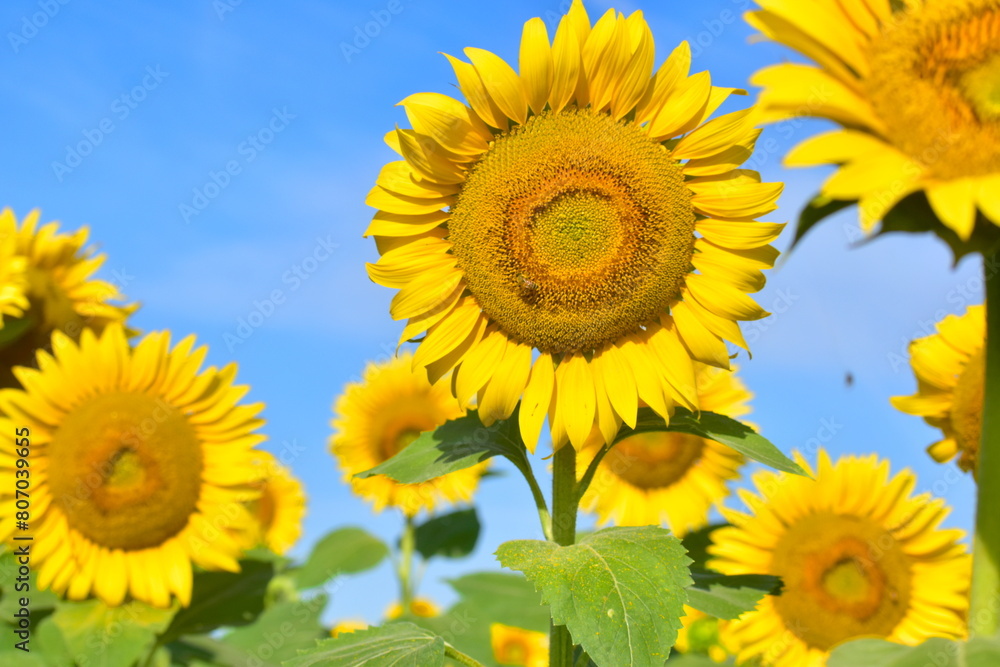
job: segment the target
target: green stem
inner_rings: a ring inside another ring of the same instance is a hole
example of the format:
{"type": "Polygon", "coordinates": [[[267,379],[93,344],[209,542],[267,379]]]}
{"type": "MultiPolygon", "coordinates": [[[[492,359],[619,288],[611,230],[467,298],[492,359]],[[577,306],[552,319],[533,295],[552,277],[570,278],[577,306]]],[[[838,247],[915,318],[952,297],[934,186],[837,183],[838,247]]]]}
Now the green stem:
{"type": "MultiPolygon", "coordinates": [[[[552,526],[553,541],[562,546],[572,545],[575,541],[578,504],[576,470],[576,452],[572,445],[566,444],[555,453],[553,464],[553,503],[552,526]]],[[[572,667],[574,662],[574,645],[568,629],[564,626],[550,624],[550,667],[572,667]]]]}
{"type": "Polygon", "coordinates": [[[461,665],[466,665],[469,667],[484,667],[484,665],[473,658],[463,653],[448,643],[445,643],[445,656],[451,659],[461,665]]]}
{"type": "Polygon", "coordinates": [[[601,449],[590,463],[587,469],[582,477],[576,485],[576,498],[578,503],[582,500],[584,495],[588,489],[599,466],[603,459],[610,450],[611,446],[604,445],[601,449]]]}
{"type": "Polygon", "coordinates": [[[514,464],[522,473],[529,485],[537,510],[542,530],[546,539],[551,541],[553,540],[552,525],[552,520],[546,500],[528,461],[524,460],[523,465],[514,464]]]}
{"type": "Polygon", "coordinates": [[[415,526],[413,517],[407,514],[400,544],[400,555],[398,569],[398,575],[400,586],[400,602],[404,616],[409,614],[413,596],[412,574],[413,556],[415,548],[415,526]]]}
{"type": "Polygon", "coordinates": [[[986,310],[986,365],[981,440],[977,466],[977,512],[973,550],[973,568],[970,608],[970,634],[992,637],[998,633],[998,612],[1000,608],[1000,516],[996,513],[1000,503],[1000,272],[995,269],[1000,258],[1000,252],[991,259],[985,256],[986,310]]]}

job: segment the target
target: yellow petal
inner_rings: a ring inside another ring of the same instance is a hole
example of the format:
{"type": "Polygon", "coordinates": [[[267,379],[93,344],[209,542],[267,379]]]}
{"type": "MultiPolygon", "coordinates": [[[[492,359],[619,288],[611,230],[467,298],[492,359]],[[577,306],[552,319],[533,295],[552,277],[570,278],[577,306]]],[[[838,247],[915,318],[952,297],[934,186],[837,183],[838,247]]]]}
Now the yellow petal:
{"type": "Polygon", "coordinates": [[[1000,174],[995,174],[978,179],[978,187],[977,200],[979,208],[987,218],[1000,227],[1000,174]]]}
{"type": "Polygon", "coordinates": [[[755,73],[751,79],[752,84],[763,88],[759,101],[765,112],[763,122],[771,122],[787,118],[805,116],[828,118],[842,124],[870,129],[880,133],[884,130],[883,124],[866,100],[860,94],[826,72],[806,65],[786,63],[765,68],[755,73]]]}
{"type": "Polygon", "coordinates": [[[447,54],[443,54],[449,61],[455,72],[459,87],[468,101],[470,106],[483,121],[493,127],[506,131],[509,125],[508,119],[489,95],[478,72],[474,66],[447,54]]]}
{"type": "Polygon", "coordinates": [[[506,116],[514,120],[519,124],[523,124],[527,117],[527,99],[517,74],[503,59],[489,51],[473,47],[467,47],[464,51],[478,73],[489,96],[506,116]]]}
{"type": "Polygon", "coordinates": [[[481,310],[477,302],[470,296],[459,302],[453,310],[444,319],[429,330],[427,336],[414,353],[413,362],[413,368],[424,367],[446,355],[465,341],[474,330],[477,322],[481,316],[481,310]]]}
{"type": "Polygon", "coordinates": [[[707,219],[696,222],[696,230],[707,239],[714,243],[727,248],[738,249],[746,249],[759,247],[773,242],[780,234],[785,227],[785,223],[776,223],[741,221],[724,221],[707,219]]]}
{"type": "Polygon", "coordinates": [[[687,182],[687,186],[695,193],[692,202],[695,209],[703,215],[713,218],[744,219],[754,219],[777,209],[777,200],[783,189],[783,183],[763,183],[755,182],[759,177],[755,172],[740,169],[721,175],[697,178],[687,182]]]}
{"type": "Polygon", "coordinates": [[[459,190],[459,186],[454,184],[448,185],[419,180],[405,161],[393,161],[384,165],[376,181],[378,185],[395,194],[424,199],[437,199],[456,194],[459,190]]]}
{"type": "Polygon", "coordinates": [[[591,26],[589,17],[583,4],[582,0],[573,0],[572,4],[565,17],[572,28],[575,35],[581,48],[586,42],[591,31],[591,26]]]}
{"type": "Polygon", "coordinates": [[[450,296],[455,288],[462,280],[462,272],[453,270],[443,269],[439,271],[427,273],[409,283],[394,296],[390,305],[390,312],[393,319],[405,319],[423,314],[437,306],[450,296]]]}
{"type": "Polygon", "coordinates": [[[847,129],[841,129],[811,137],[792,148],[785,157],[784,164],[790,167],[803,167],[834,163],[843,163],[859,159],[887,148],[887,143],[870,133],[847,129]]]}
{"type": "Polygon", "coordinates": [[[651,84],[651,79],[654,62],[654,42],[652,34],[644,19],[641,11],[636,11],[626,20],[632,34],[638,34],[638,41],[631,50],[631,56],[624,73],[615,90],[611,102],[611,111],[615,120],[619,120],[635,108],[645,95],[646,90],[651,84]]]}
{"type": "Polygon", "coordinates": [[[507,348],[507,338],[505,334],[494,328],[491,332],[487,333],[482,342],[467,354],[458,370],[455,385],[456,389],[455,396],[462,405],[466,405],[487,382],[497,370],[507,348]]]}
{"type": "Polygon", "coordinates": [[[94,592],[104,603],[111,607],[120,606],[124,600],[128,586],[127,570],[123,551],[119,549],[110,550],[102,548],[97,563],[99,573],[94,580],[94,592]]]}
{"type": "Polygon", "coordinates": [[[420,135],[411,130],[396,129],[402,154],[410,166],[414,168],[422,177],[437,183],[448,184],[462,183],[465,179],[465,172],[461,165],[451,159],[442,146],[432,139],[424,135],[420,135]]]}
{"type": "Polygon", "coordinates": [[[420,215],[437,211],[453,205],[455,201],[455,197],[445,197],[433,199],[411,197],[390,192],[377,184],[369,193],[365,201],[368,206],[391,213],[407,215],[420,215]]]}
{"type": "MultiPolygon", "coordinates": [[[[440,379],[462,363],[469,352],[476,347],[482,339],[489,323],[485,316],[481,316],[474,323],[470,332],[446,353],[426,366],[427,377],[431,384],[436,384],[440,379]]],[[[471,301],[471,297],[466,298],[471,301]]]]}
{"type": "Polygon", "coordinates": [[[692,274],[686,277],[686,284],[697,302],[706,309],[723,318],[745,321],[761,319],[769,314],[744,293],[732,286],[709,277],[698,274],[692,274]]]}
{"type": "Polygon", "coordinates": [[[630,364],[618,347],[612,344],[594,356],[592,363],[595,377],[600,375],[612,407],[619,417],[633,429],[636,425],[638,402],[638,394],[635,380],[630,364]]]}
{"type": "Polygon", "coordinates": [[[728,370],[730,367],[728,350],[723,340],[717,335],[708,330],[691,311],[689,303],[681,301],[674,305],[671,310],[676,324],[679,336],[692,357],[700,362],[728,370]]]}
{"type": "Polygon", "coordinates": [[[721,338],[737,345],[745,350],[750,351],[737,323],[730,319],[716,315],[696,301],[687,288],[681,291],[685,302],[690,306],[690,311],[707,329],[721,338]]]}
{"type": "Polygon", "coordinates": [[[676,136],[686,126],[703,110],[708,101],[711,89],[711,79],[708,71],[697,73],[679,82],[665,103],[647,126],[647,131],[652,139],[659,141],[676,136]]]}
{"type": "MultiPolygon", "coordinates": [[[[763,11],[753,11],[744,14],[745,20],[752,26],[773,40],[786,45],[804,55],[818,64],[847,86],[860,90],[861,85],[857,76],[840,56],[836,49],[831,50],[811,37],[789,21],[772,13],[763,11]]],[[[874,0],[887,4],[884,0],[874,0]]]]}
{"type": "Polygon", "coordinates": [[[742,141],[729,147],[714,155],[705,158],[690,160],[682,166],[685,174],[691,177],[718,175],[731,171],[744,163],[752,156],[755,144],[761,133],[761,129],[754,129],[747,133],[742,141]]]}
{"type": "Polygon", "coordinates": [[[971,235],[975,226],[976,210],[976,197],[978,186],[972,179],[960,179],[941,183],[927,188],[927,196],[935,213],[945,225],[957,233],[962,240],[967,240],[971,235]]]}
{"type": "Polygon", "coordinates": [[[693,159],[709,157],[715,155],[728,148],[745,140],[748,133],[753,130],[752,119],[753,107],[721,116],[712,120],[691,132],[679,141],[672,151],[673,155],[680,159],[693,159]]]}
{"type": "Polygon", "coordinates": [[[635,381],[638,397],[663,418],[668,420],[673,411],[672,401],[668,402],[663,390],[662,384],[654,370],[657,366],[645,346],[645,342],[638,337],[633,335],[616,344],[631,368],[635,381]]]}
{"type": "Polygon", "coordinates": [[[478,156],[488,149],[488,140],[493,137],[481,120],[459,101],[445,95],[434,93],[418,93],[410,96],[398,103],[405,108],[407,116],[416,132],[430,138],[448,150],[463,155],[478,156]],[[478,123],[479,127],[473,124],[478,123]]]}
{"type": "Polygon", "coordinates": [[[594,26],[582,50],[582,59],[586,77],[589,102],[593,109],[600,111],[609,105],[617,82],[626,66],[630,53],[630,39],[624,19],[618,17],[613,9],[609,9],[594,26]]]}
{"type": "Polygon", "coordinates": [[[595,401],[597,421],[597,427],[603,438],[605,444],[609,445],[613,443],[622,423],[621,419],[613,409],[605,383],[605,378],[591,361],[591,367],[595,390],[595,401]]]}
{"type": "Polygon", "coordinates": [[[921,169],[912,159],[893,149],[887,149],[868,154],[843,166],[824,183],[822,190],[824,195],[837,199],[856,199],[865,194],[876,190],[897,189],[899,185],[916,177],[921,173],[921,169]]]}
{"type": "Polygon", "coordinates": [[[549,99],[551,109],[555,112],[561,111],[573,98],[582,69],[580,45],[568,16],[562,19],[557,30],[552,49],[554,74],[549,99]]]}
{"type": "Polygon", "coordinates": [[[587,360],[578,352],[571,356],[565,357],[556,370],[556,381],[558,385],[557,398],[557,412],[561,415],[569,440],[575,449],[581,450],[595,423],[596,399],[593,379],[587,360]]]}
{"type": "Polygon", "coordinates": [[[834,3],[811,3],[807,5],[798,0],[758,0],[758,4],[765,10],[786,20],[827,49],[835,53],[856,72],[862,76],[869,72],[868,38],[853,25],[834,3]]]}
{"type": "Polygon", "coordinates": [[[684,41],[679,44],[664,62],[654,76],[643,98],[638,104],[636,110],[635,122],[641,125],[651,120],[661,109],[680,82],[688,77],[691,60],[691,54],[689,44],[684,41]]]}
{"type": "Polygon", "coordinates": [[[553,81],[553,57],[545,24],[540,17],[529,19],[524,25],[520,47],[519,62],[520,76],[523,88],[526,92],[527,100],[532,111],[536,114],[542,113],[548,100],[553,81]]]}
{"type": "Polygon", "coordinates": [[[554,384],[554,371],[551,355],[543,352],[535,361],[531,369],[530,376],[527,383],[519,412],[519,426],[522,437],[529,451],[533,453],[536,449],[542,426],[551,401],[554,384]]]}
{"type": "Polygon", "coordinates": [[[365,236],[403,237],[424,234],[438,227],[450,218],[450,214],[444,210],[421,215],[406,215],[383,212],[377,213],[363,235],[365,236]]]}
{"type": "Polygon", "coordinates": [[[660,362],[660,368],[670,386],[672,396],[676,401],[694,412],[698,410],[698,396],[693,366],[689,355],[678,337],[673,320],[670,316],[662,316],[663,326],[649,325],[648,345],[660,362]]]}
{"type": "Polygon", "coordinates": [[[496,420],[501,420],[509,418],[517,404],[527,383],[532,365],[532,348],[507,339],[505,353],[501,363],[487,385],[479,409],[480,418],[486,426],[496,420]]]}
{"type": "Polygon", "coordinates": [[[382,258],[378,264],[366,263],[366,267],[369,277],[373,282],[387,287],[400,288],[427,272],[447,269],[455,266],[455,255],[426,253],[403,258],[395,261],[386,261],[382,258]]]}

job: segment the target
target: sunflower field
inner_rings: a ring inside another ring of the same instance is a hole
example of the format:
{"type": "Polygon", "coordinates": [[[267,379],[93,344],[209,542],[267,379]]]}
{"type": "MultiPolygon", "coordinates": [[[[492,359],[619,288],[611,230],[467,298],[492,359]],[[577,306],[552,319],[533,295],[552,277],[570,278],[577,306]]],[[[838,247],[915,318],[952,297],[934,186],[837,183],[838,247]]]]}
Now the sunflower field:
{"type": "Polygon", "coordinates": [[[1000,667],[1000,0],[711,0],[701,3],[515,0],[511,4],[300,0],[266,6],[234,0],[91,4],[29,0],[0,9],[10,51],[4,75],[6,134],[0,243],[0,665],[32,667],[772,667],[1000,667]]]}

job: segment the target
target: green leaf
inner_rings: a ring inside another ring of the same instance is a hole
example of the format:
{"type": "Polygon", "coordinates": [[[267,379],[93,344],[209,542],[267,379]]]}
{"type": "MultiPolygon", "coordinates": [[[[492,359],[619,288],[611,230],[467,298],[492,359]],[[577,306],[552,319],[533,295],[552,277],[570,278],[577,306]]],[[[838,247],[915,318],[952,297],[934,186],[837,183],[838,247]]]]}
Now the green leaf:
{"type": "Polygon", "coordinates": [[[520,540],[501,544],[496,555],[505,567],[524,572],[551,608],[554,623],[567,626],[573,638],[597,664],[621,667],[661,667],[676,639],[687,596],[685,588],[692,583],[687,567],[689,562],[680,541],[664,529],[654,526],[610,528],[598,531],[569,546],[560,546],[548,541],[520,540]]]}
{"type": "Polygon", "coordinates": [[[327,602],[326,596],[319,595],[312,598],[281,602],[266,609],[254,623],[234,630],[222,637],[220,642],[233,648],[236,653],[234,664],[262,667],[279,667],[282,661],[297,657],[301,650],[313,648],[318,640],[328,635],[320,623],[319,618],[327,602]]]}
{"type": "Polygon", "coordinates": [[[273,563],[251,560],[242,560],[240,573],[220,572],[199,572],[195,574],[191,604],[177,613],[162,639],[163,644],[186,634],[200,634],[209,632],[221,626],[242,626],[252,622],[262,613],[267,587],[274,574],[273,563]]]}
{"type": "Polygon", "coordinates": [[[291,573],[292,578],[299,589],[307,589],[322,585],[339,574],[352,574],[372,569],[381,563],[389,554],[389,549],[383,541],[359,527],[345,527],[330,532],[316,544],[304,565],[291,573]]]}
{"type": "Polygon", "coordinates": [[[441,556],[449,558],[459,558],[467,556],[474,550],[480,531],[480,524],[474,507],[464,510],[460,510],[432,518],[418,526],[415,531],[415,548],[425,560],[436,556],[441,556]]]}
{"type": "Polygon", "coordinates": [[[341,667],[442,667],[444,663],[445,644],[443,639],[411,623],[395,623],[346,634],[336,638],[324,640],[298,657],[284,662],[284,667],[310,667],[320,665],[334,665],[341,667]]]}
{"type": "Polygon", "coordinates": [[[789,250],[790,252],[814,226],[827,217],[858,202],[851,200],[836,200],[817,194],[800,213],[793,240],[789,250]]]}
{"type": "Polygon", "coordinates": [[[713,440],[726,445],[750,459],[757,461],[777,470],[804,476],[808,476],[800,466],[787,457],[768,440],[759,435],[750,427],[732,418],[712,412],[702,411],[698,416],[683,408],[677,408],[668,426],[650,407],[639,408],[637,423],[635,429],[625,426],[620,430],[616,439],[616,443],[632,435],[640,433],[669,431],[685,433],[713,440]]]}
{"type": "Polygon", "coordinates": [[[481,423],[475,410],[470,410],[466,416],[445,423],[433,431],[425,432],[392,458],[369,470],[359,473],[356,477],[365,478],[382,474],[404,484],[421,483],[443,475],[470,467],[498,455],[506,456],[517,464],[526,462],[525,447],[521,441],[516,410],[509,419],[496,422],[493,426],[487,427],[481,423]]]}
{"type": "Polygon", "coordinates": [[[719,663],[704,655],[696,654],[686,654],[674,653],[665,664],[665,667],[719,667],[719,663]]]}
{"type": "Polygon", "coordinates": [[[65,647],[78,661],[85,656],[87,667],[130,667],[137,661],[147,655],[156,642],[156,636],[168,626],[175,613],[175,609],[159,609],[137,602],[133,602],[114,608],[109,607],[99,600],[89,600],[82,602],[63,602],[56,609],[51,618],[65,640],[65,647]]]}
{"type": "Polygon", "coordinates": [[[835,648],[828,659],[827,667],[855,667],[859,665],[877,665],[881,667],[983,667],[994,667],[1000,663],[1000,642],[995,638],[976,637],[967,642],[959,642],[938,638],[929,639],[919,646],[905,646],[878,639],[861,639],[845,643],[835,648]]]}
{"type": "Polygon", "coordinates": [[[21,337],[35,326],[35,318],[29,315],[21,318],[5,318],[2,327],[0,327],[0,349],[4,348],[18,341],[21,337]]]}
{"type": "Polygon", "coordinates": [[[708,547],[712,544],[711,535],[715,530],[730,525],[726,523],[719,523],[706,526],[698,530],[686,534],[682,539],[682,543],[689,556],[693,561],[691,568],[693,570],[699,569],[702,570],[707,569],[706,564],[710,557],[707,551],[708,547]]]}
{"type": "Polygon", "coordinates": [[[728,576],[713,572],[703,571],[692,571],[694,586],[688,589],[688,605],[713,617],[728,620],[736,619],[741,615],[756,608],[758,602],[767,594],[774,594],[780,590],[781,580],[777,577],[766,575],[744,575],[728,576]]]}
{"type": "Polygon", "coordinates": [[[968,240],[963,240],[952,230],[940,222],[923,191],[912,194],[904,198],[885,215],[877,236],[895,232],[919,233],[926,232],[934,233],[951,248],[956,265],[966,254],[981,253],[988,258],[995,252],[1000,241],[1000,230],[977,211],[976,223],[972,234],[968,240]]]}

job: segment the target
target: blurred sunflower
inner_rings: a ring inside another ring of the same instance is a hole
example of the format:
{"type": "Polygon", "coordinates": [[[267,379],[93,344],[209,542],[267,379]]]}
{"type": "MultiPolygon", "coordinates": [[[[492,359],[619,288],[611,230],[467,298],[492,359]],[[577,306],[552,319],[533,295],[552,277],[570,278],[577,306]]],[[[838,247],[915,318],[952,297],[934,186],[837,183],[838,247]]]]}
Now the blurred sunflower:
{"type": "Polygon", "coordinates": [[[346,634],[350,634],[360,630],[364,630],[369,627],[367,623],[359,620],[348,619],[336,623],[331,629],[330,633],[331,637],[336,638],[341,635],[346,634]]]}
{"type": "MultiPolygon", "coordinates": [[[[582,509],[597,513],[600,524],[613,523],[619,526],[660,524],[665,521],[673,533],[679,536],[707,525],[709,510],[728,494],[726,482],[738,477],[744,457],[731,448],[711,440],[676,432],[639,433],[624,439],[605,455],[581,504],[582,509]]],[[[752,397],[735,373],[696,363],[697,396],[701,409],[737,418],[750,412],[748,402],[752,397]]],[[[592,436],[584,450],[591,459],[604,445],[602,438],[592,436]]],[[[585,465],[579,467],[582,476],[585,465]]]]}
{"type": "MultiPolygon", "coordinates": [[[[26,258],[18,254],[16,234],[5,233],[0,229],[0,330],[4,325],[4,317],[8,318],[7,323],[12,319],[20,318],[29,305],[25,292],[27,285],[25,269],[27,264],[26,258]]],[[[6,339],[8,332],[0,332],[0,339],[6,339]]]]}
{"type": "Polygon", "coordinates": [[[928,424],[941,430],[945,438],[929,446],[928,451],[936,461],[945,462],[959,455],[958,464],[965,471],[975,471],[979,450],[985,382],[985,306],[970,306],[962,316],[949,315],[936,325],[937,333],[911,342],[909,347],[911,363],[917,380],[917,393],[911,396],[892,397],[892,404],[903,412],[923,417],[928,424]]]}
{"type": "Polygon", "coordinates": [[[707,654],[712,661],[722,663],[728,658],[730,654],[721,642],[719,620],[689,606],[684,605],[684,615],[681,619],[682,627],[678,632],[674,648],[681,653],[707,654]]]}
{"type": "MultiPolygon", "coordinates": [[[[949,511],[943,501],[926,495],[912,496],[916,476],[905,470],[890,478],[889,462],[873,456],[847,456],[833,464],[825,451],[820,451],[816,479],[768,472],[753,476],[760,496],[747,491],[740,496],[753,513],[723,511],[732,526],[713,531],[709,566],[725,574],[767,573],[783,578],[782,595],[765,597],[755,610],[723,626],[723,642],[738,653],[738,662],[756,659],[760,664],[788,667],[823,665],[832,646],[863,635],[914,646],[930,636],[963,637],[971,561],[960,541],[963,531],[938,527],[949,511]]],[[[797,455],[798,463],[811,474],[807,461],[797,455]]]]}
{"type": "Polygon", "coordinates": [[[456,368],[453,391],[463,405],[476,396],[484,424],[510,417],[521,396],[520,430],[533,452],[547,413],[555,447],[582,447],[596,421],[606,442],[611,440],[622,422],[634,425],[640,400],[668,419],[675,404],[697,409],[692,359],[728,368],[727,341],[747,348],[737,322],[767,315],[748,295],[764,286],[763,269],[772,267],[778,252],[768,245],[784,226],[753,220],[774,210],[783,185],[761,182],[758,173],[737,168],[750,156],[759,133],[750,109],[708,119],[736,89],[713,87],[707,71],[689,76],[690,48],[683,42],[654,74],[654,40],[641,11],[626,17],[610,9],[593,27],[580,0],[574,0],[551,42],[540,17],[525,23],[520,49],[520,74],[493,53],[475,47],[464,50],[471,63],[448,56],[467,103],[435,93],[418,93],[400,101],[413,127],[390,132],[386,141],[404,159],[386,164],[366,202],[379,211],[365,234],[375,236],[382,258],[367,267],[373,282],[399,289],[390,306],[393,319],[408,319],[400,340],[411,340],[426,331],[412,362],[433,380],[456,368]]]}
{"type": "Polygon", "coordinates": [[[412,356],[406,351],[384,363],[368,363],[361,383],[349,383],[335,404],[334,433],[331,439],[331,451],[337,459],[345,480],[356,494],[373,503],[375,511],[379,512],[388,506],[399,507],[407,516],[414,516],[422,509],[433,511],[442,504],[470,500],[488,463],[483,463],[418,484],[401,484],[381,474],[363,480],[354,476],[387,460],[406,447],[423,432],[433,430],[447,421],[461,417],[465,412],[451,394],[445,383],[430,384],[424,372],[414,371],[412,356]]]}
{"type": "Polygon", "coordinates": [[[522,667],[547,667],[549,663],[549,638],[547,634],[523,629],[493,622],[490,626],[490,640],[494,658],[497,664],[522,667]]]}
{"type": "Polygon", "coordinates": [[[243,539],[246,549],[262,544],[275,553],[283,555],[287,553],[300,537],[302,530],[302,522],[306,512],[306,496],[301,483],[288,468],[282,465],[269,452],[257,451],[258,465],[262,467],[262,477],[256,485],[261,495],[249,503],[248,508],[256,520],[249,525],[243,539]]]}
{"type": "Polygon", "coordinates": [[[760,98],[765,122],[810,115],[831,120],[843,128],[808,139],[790,152],[785,162],[791,166],[842,165],[823,186],[822,194],[834,199],[859,200],[861,225],[868,232],[899,200],[916,191],[925,191],[938,218],[964,239],[972,234],[977,208],[993,223],[1000,226],[1000,99],[997,94],[1000,71],[1000,0],[812,0],[808,2],[781,0],[757,0],[762,10],[747,13],[748,22],[767,36],[800,52],[818,65],[786,63],[760,70],[751,82],[763,88],[760,98]]]}
{"type": "MultiPolygon", "coordinates": [[[[186,606],[191,599],[192,565],[238,572],[241,549],[226,529],[252,521],[243,504],[260,493],[254,489],[259,473],[252,447],[264,438],[253,432],[261,426],[260,404],[239,405],[248,388],[233,385],[236,365],[199,371],[208,349],[194,349],[194,337],[186,337],[171,350],[169,333],[150,333],[131,349],[121,325],[111,323],[99,337],[86,328],[78,344],[59,332],[53,334],[53,354],[38,352],[39,370],[21,367],[14,370],[24,389],[0,390],[0,428],[29,427],[31,444],[33,561],[37,567],[39,585],[75,601],[93,594],[112,607],[123,603],[128,596],[159,607],[169,606],[173,594],[186,606]]],[[[0,464],[4,482],[0,489],[0,539],[8,540],[15,531],[13,442],[6,438],[0,464]]]]}
{"type": "Polygon", "coordinates": [[[27,302],[17,338],[0,345],[0,386],[17,386],[11,368],[17,365],[34,366],[36,350],[47,349],[54,331],[61,331],[76,341],[86,327],[99,333],[110,323],[123,323],[137,308],[137,304],[117,305],[109,302],[123,299],[117,287],[105,281],[93,279],[92,275],[104,262],[105,256],[85,249],[89,232],[86,226],[70,234],[58,233],[58,223],[52,222],[39,226],[39,210],[30,212],[19,225],[11,209],[4,209],[0,214],[0,239],[15,239],[16,254],[24,258],[27,302]]]}
{"type": "MultiPolygon", "coordinates": [[[[441,609],[431,599],[417,597],[411,600],[409,607],[409,615],[422,618],[432,618],[440,615],[441,609]]],[[[391,604],[384,613],[387,620],[395,620],[403,617],[403,605],[398,601],[391,604]]]]}

